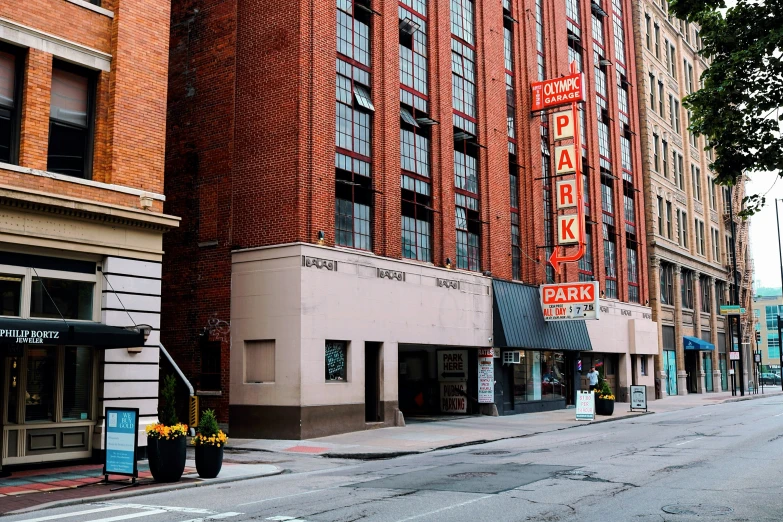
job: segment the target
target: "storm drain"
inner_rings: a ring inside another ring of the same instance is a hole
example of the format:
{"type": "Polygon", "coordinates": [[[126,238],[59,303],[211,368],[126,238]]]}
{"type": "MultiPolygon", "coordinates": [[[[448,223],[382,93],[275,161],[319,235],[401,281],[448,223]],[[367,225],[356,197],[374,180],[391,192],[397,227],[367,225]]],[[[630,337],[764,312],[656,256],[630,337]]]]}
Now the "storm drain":
{"type": "Polygon", "coordinates": [[[682,515],[686,515],[704,517],[725,516],[730,514],[734,511],[730,507],[707,504],[676,504],[662,507],[662,511],[669,514],[682,515]]]}
{"type": "Polygon", "coordinates": [[[498,474],[494,472],[466,472],[464,473],[460,473],[448,475],[448,477],[456,479],[467,479],[478,478],[494,476],[498,474]]]}

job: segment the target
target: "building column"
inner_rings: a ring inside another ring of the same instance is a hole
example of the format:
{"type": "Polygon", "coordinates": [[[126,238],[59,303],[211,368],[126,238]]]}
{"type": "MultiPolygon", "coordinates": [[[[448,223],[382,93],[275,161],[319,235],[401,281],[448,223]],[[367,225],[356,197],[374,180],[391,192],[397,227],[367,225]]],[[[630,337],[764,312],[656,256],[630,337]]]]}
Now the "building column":
{"type": "Polygon", "coordinates": [[[660,383],[660,390],[661,398],[666,397],[667,383],[667,377],[663,367],[663,351],[662,328],[660,302],[660,258],[656,256],[650,256],[649,286],[650,290],[649,297],[649,303],[651,310],[652,318],[655,322],[658,335],[658,356],[653,358],[653,375],[660,383]]]}
{"type": "Polygon", "coordinates": [[[677,387],[678,395],[688,395],[687,384],[687,374],[685,370],[683,333],[682,306],[682,283],[681,279],[682,269],[682,265],[674,265],[673,281],[675,304],[674,323],[677,370],[677,387]]]}
{"type": "MultiPolygon", "coordinates": [[[[700,272],[694,270],[693,275],[694,311],[693,327],[694,329],[694,337],[701,339],[701,314],[702,304],[700,272]]],[[[697,393],[705,393],[706,389],[706,375],[703,366],[703,355],[700,351],[697,358],[698,362],[697,374],[698,378],[697,385],[697,393]]]]}
{"type": "Polygon", "coordinates": [[[721,382],[721,375],[719,362],[718,339],[717,323],[718,313],[716,286],[715,277],[709,276],[708,282],[710,289],[711,310],[710,319],[711,341],[715,347],[711,354],[712,360],[713,388],[713,392],[722,391],[721,382]]]}
{"type": "Polygon", "coordinates": [[[31,48],[28,52],[23,80],[23,92],[31,94],[23,97],[21,116],[21,131],[19,165],[45,171],[47,167],[48,157],[48,144],[52,66],[52,55],[43,51],[31,48]]]}

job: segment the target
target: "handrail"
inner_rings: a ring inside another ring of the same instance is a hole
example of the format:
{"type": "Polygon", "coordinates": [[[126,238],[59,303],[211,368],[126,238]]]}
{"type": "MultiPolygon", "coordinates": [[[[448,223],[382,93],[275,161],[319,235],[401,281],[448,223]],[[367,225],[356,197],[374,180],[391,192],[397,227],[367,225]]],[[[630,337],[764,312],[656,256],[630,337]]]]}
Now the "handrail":
{"type": "MultiPolygon", "coordinates": [[[[192,401],[196,404],[195,413],[195,421],[191,419],[190,422],[191,426],[190,427],[191,436],[195,436],[195,425],[197,424],[198,412],[198,400],[193,387],[180,368],[169,353],[161,343],[156,344],[168,360],[187,387],[192,401]]],[[[194,417],[192,413],[193,408],[189,406],[189,411],[190,417],[194,417]]]]}

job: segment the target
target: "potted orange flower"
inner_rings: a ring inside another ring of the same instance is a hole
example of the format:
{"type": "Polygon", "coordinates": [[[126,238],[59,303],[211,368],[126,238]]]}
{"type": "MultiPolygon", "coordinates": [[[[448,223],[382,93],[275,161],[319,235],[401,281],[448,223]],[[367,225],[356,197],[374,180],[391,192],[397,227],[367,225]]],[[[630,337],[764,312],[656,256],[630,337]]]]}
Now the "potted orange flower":
{"type": "Polygon", "coordinates": [[[162,393],[164,404],[159,416],[161,422],[149,425],[145,429],[148,441],[148,458],[150,470],[154,479],[159,482],[174,482],[179,481],[184,471],[186,458],[186,437],[188,430],[187,425],[178,422],[175,411],[174,403],[176,384],[175,378],[170,375],[165,378],[162,393]]]}
{"type": "Polygon", "coordinates": [[[215,414],[213,410],[209,409],[203,412],[199,424],[196,436],[192,439],[192,443],[195,447],[195,454],[196,466],[199,476],[203,478],[213,478],[217,477],[222,467],[224,448],[228,439],[225,433],[219,428],[215,414]]]}

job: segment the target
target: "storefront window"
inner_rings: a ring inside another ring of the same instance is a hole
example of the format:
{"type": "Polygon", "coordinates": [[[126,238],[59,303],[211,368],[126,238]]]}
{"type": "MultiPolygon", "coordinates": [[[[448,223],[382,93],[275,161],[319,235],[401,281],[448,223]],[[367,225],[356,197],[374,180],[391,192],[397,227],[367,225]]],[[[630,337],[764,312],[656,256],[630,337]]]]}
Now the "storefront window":
{"type": "Polygon", "coordinates": [[[89,405],[92,369],[91,349],[86,347],[66,347],[64,358],[63,410],[62,415],[63,420],[85,420],[89,418],[89,405]]]}
{"type": "Polygon", "coordinates": [[[542,400],[551,400],[564,399],[566,392],[565,365],[564,353],[559,352],[522,351],[519,364],[514,366],[514,402],[522,402],[542,400]]]}
{"type": "Polygon", "coordinates": [[[8,378],[6,382],[7,412],[7,422],[13,424],[18,423],[18,402],[20,383],[20,358],[16,357],[11,357],[8,361],[8,378]]]}
{"type": "Polygon", "coordinates": [[[33,277],[32,281],[31,302],[30,316],[40,318],[93,320],[93,297],[94,283],[61,279],[33,277]]]}
{"type": "Polygon", "coordinates": [[[325,346],[325,380],[328,382],[335,382],[333,381],[343,382],[347,381],[347,341],[326,341],[325,346]]]}
{"type": "Polygon", "coordinates": [[[0,315],[7,316],[20,316],[21,308],[22,276],[8,275],[0,274],[0,315]]]}
{"type": "Polygon", "coordinates": [[[28,348],[27,355],[26,389],[25,398],[25,422],[54,421],[56,371],[57,361],[57,350],[53,348],[28,348]]]}

